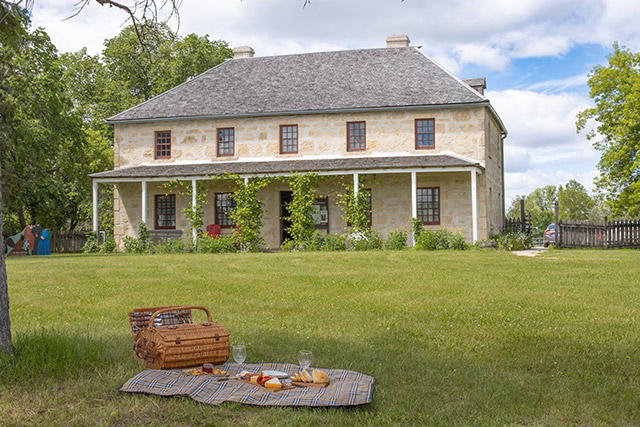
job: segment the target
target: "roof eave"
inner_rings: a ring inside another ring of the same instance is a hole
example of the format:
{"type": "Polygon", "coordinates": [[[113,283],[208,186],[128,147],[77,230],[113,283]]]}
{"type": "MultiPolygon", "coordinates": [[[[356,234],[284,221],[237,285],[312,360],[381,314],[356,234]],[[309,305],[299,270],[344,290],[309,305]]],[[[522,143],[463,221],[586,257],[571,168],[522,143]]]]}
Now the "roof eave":
{"type": "Polygon", "coordinates": [[[325,109],[305,110],[247,113],[208,115],[169,117],[161,117],[134,119],[113,120],[113,118],[107,119],[107,124],[140,123],[167,121],[198,120],[203,119],[242,118],[257,117],[287,116],[298,115],[352,113],[372,112],[379,111],[412,110],[454,108],[468,107],[473,106],[483,106],[490,105],[489,100],[483,100],[474,102],[450,104],[439,104],[419,105],[397,106],[365,107],[336,109],[325,109]]]}

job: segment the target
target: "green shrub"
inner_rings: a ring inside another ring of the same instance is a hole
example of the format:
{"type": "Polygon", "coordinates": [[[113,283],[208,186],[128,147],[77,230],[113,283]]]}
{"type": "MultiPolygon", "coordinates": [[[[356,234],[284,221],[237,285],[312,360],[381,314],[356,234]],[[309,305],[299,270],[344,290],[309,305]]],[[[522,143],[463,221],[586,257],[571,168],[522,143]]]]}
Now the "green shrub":
{"type": "Polygon", "coordinates": [[[149,245],[149,233],[145,222],[139,222],[138,227],[138,238],[137,236],[138,244],[138,251],[145,253],[149,245]]]}
{"type": "Polygon", "coordinates": [[[529,249],[533,246],[533,237],[524,233],[520,231],[507,231],[509,232],[504,232],[497,236],[492,236],[490,240],[495,240],[498,247],[509,251],[529,249]]]}
{"type": "Polygon", "coordinates": [[[345,237],[344,235],[337,233],[327,233],[324,237],[323,245],[321,250],[328,251],[345,251],[347,248],[345,237]]]}
{"type": "Polygon", "coordinates": [[[173,248],[171,240],[174,240],[172,239],[169,239],[158,242],[154,247],[153,245],[154,253],[163,254],[168,254],[173,252],[173,248]]]}
{"type": "Polygon", "coordinates": [[[323,232],[316,230],[311,236],[309,240],[305,242],[303,242],[300,248],[301,250],[312,251],[318,251],[322,250],[324,244],[325,234],[323,232]]]}
{"type": "Polygon", "coordinates": [[[348,246],[350,250],[354,250],[358,251],[369,250],[382,249],[383,245],[383,241],[379,234],[375,231],[352,231],[347,237],[348,246]]]}
{"type": "Polygon", "coordinates": [[[139,246],[138,240],[137,239],[130,236],[125,236],[123,240],[124,251],[127,253],[139,253],[141,252],[139,246]]]}
{"type": "Polygon", "coordinates": [[[387,235],[387,240],[384,247],[388,250],[401,250],[407,248],[407,235],[408,233],[405,227],[402,226],[390,231],[387,235]]]}
{"type": "Polygon", "coordinates": [[[89,234],[87,239],[83,247],[82,251],[85,253],[95,253],[99,252],[101,248],[97,241],[97,237],[95,232],[93,232],[89,234]]]}
{"type": "Polygon", "coordinates": [[[198,236],[198,239],[195,252],[202,253],[227,253],[236,252],[235,241],[234,236],[222,236],[212,237],[206,234],[198,236]]]}
{"type": "Polygon", "coordinates": [[[415,248],[421,250],[433,250],[450,249],[463,250],[468,248],[466,241],[460,230],[461,229],[456,230],[452,228],[442,228],[438,230],[428,229],[424,229],[420,232],[416,234],[414,226],[414,230],[415,248]]]}
{"type": "Polygon", "coordinates": [[[116,251],[116,243],[114,239],[112,238],[107,238],[100,246],[100,253],[115,253],[116,251]]]}

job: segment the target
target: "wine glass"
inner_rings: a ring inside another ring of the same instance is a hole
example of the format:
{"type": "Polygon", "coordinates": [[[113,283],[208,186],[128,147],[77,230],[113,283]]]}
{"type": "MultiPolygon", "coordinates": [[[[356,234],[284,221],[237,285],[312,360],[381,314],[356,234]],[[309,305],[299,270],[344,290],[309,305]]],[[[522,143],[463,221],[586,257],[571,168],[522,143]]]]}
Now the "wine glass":
{"type": "Polygon", "coordinates": [[[302,350],[299,352],[298,359],[299,363],[302,370],[305,371],[310,365],[312,361],[313,356],[311,351],[307,350],[302,350]]]}
{"type": "Polygon", "coordinates": [[[239,370],[246,358],[246,349],[245,345],[234,345],[232,350],[233,360],[240,365],[239,370]]]}

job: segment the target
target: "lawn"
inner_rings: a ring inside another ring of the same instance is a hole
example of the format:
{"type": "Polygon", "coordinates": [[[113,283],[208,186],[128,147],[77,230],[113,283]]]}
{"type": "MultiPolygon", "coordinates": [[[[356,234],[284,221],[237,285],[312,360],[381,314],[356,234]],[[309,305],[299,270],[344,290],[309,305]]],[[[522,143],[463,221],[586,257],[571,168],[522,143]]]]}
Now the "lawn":
{"type": "Polygon", "coordinates": [[[552,250],[545,257],[525,258],[501,251],[478,250],[474,251],[143,255],[92,255],[33,257],[7,260],[12,325],[16,355],[15,363],[0,365],[0,424],[119,425],[216,425],[239,424],[367,425],[412,424],[443,425],[639,425],[640,417],[640,251],[552,250]],[[126,315],[130,308],[172,304],[205,305],[230,332],[232,341],[247,344],[249,362],[295,362],[298,349],[312,349],[315,358],[312,366],[351,369],[375,376],[373,403],[358,408],[328,409],[254,407],[226,403],[218,407],[200,404],[183,397],[166,398],[117,392],[119,385],[142,369],[131,353],[132,341],[126,315]]]}

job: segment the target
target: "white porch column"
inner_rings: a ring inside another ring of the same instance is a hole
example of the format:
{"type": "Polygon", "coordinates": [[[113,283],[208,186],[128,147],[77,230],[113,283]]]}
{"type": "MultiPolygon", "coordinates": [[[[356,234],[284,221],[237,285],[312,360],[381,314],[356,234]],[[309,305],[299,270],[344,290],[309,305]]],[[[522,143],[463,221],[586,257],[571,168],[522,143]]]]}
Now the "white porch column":
{"type": "Polygon", "coordinates": [[[473,244],[478,240],[478,217],[477,194],[477,171],[475,167],[471,171],[471,184],[472,218],[472,232],[473,244]]]}
{"type": "Polygon", "coordinates": [[[353,179],[354,191],[353,189],[354,196],[354,200],[357,205],[357,198],[359,190],[359,175],[358,173],[354,173],[353,175],[353,179]]]}
{"type": "Polygon", "coordinates": [[[92,197],[93,219],[93,231],[97,233],[98,231],[98,182],[94,180],[92,183],[92,190],[93,192],[92,197]]]}
{"type": "Polygon", "coordinates": [[[249,182],[249,178],[248,176],[244,178],[244,185],[247,186],[249,182]]]}
{"type": "MultiPolygon", "coordinates": [[[[417,218],[417,179],[416,172],[412,170],[411,175],[411,217],[413,218],[417,218]]],[[[415,246],[415,242],[413,238],[413,233],[411,233],[411,246],[415,246]]]]}
{"type": "Polygon", "coordinates": [[[142,189],[142,196],[141,202],[142,210],[141,221],[145,223],[147,226],[147,228],[149,228],[147,222],[147,181],[143,180],[141,183],[142,189]]]}
{"type": "Polygon", "coordinates": [[[416,172],[412,170],[411,175],[411,192],[412,210],[411,212],[412,218],[417,218],[417,181],[416,172]]]}
{"type": "MultiPolygon", "coordinates": [[[[195,209],[197,202],[197,190],[196,179],[192,179],[192,211],[195,211],[195,209]]],[[[195,244],[197,241],[197,231],[195,227],[192,228],[192,233],[193,243],[195,244]]]]}

